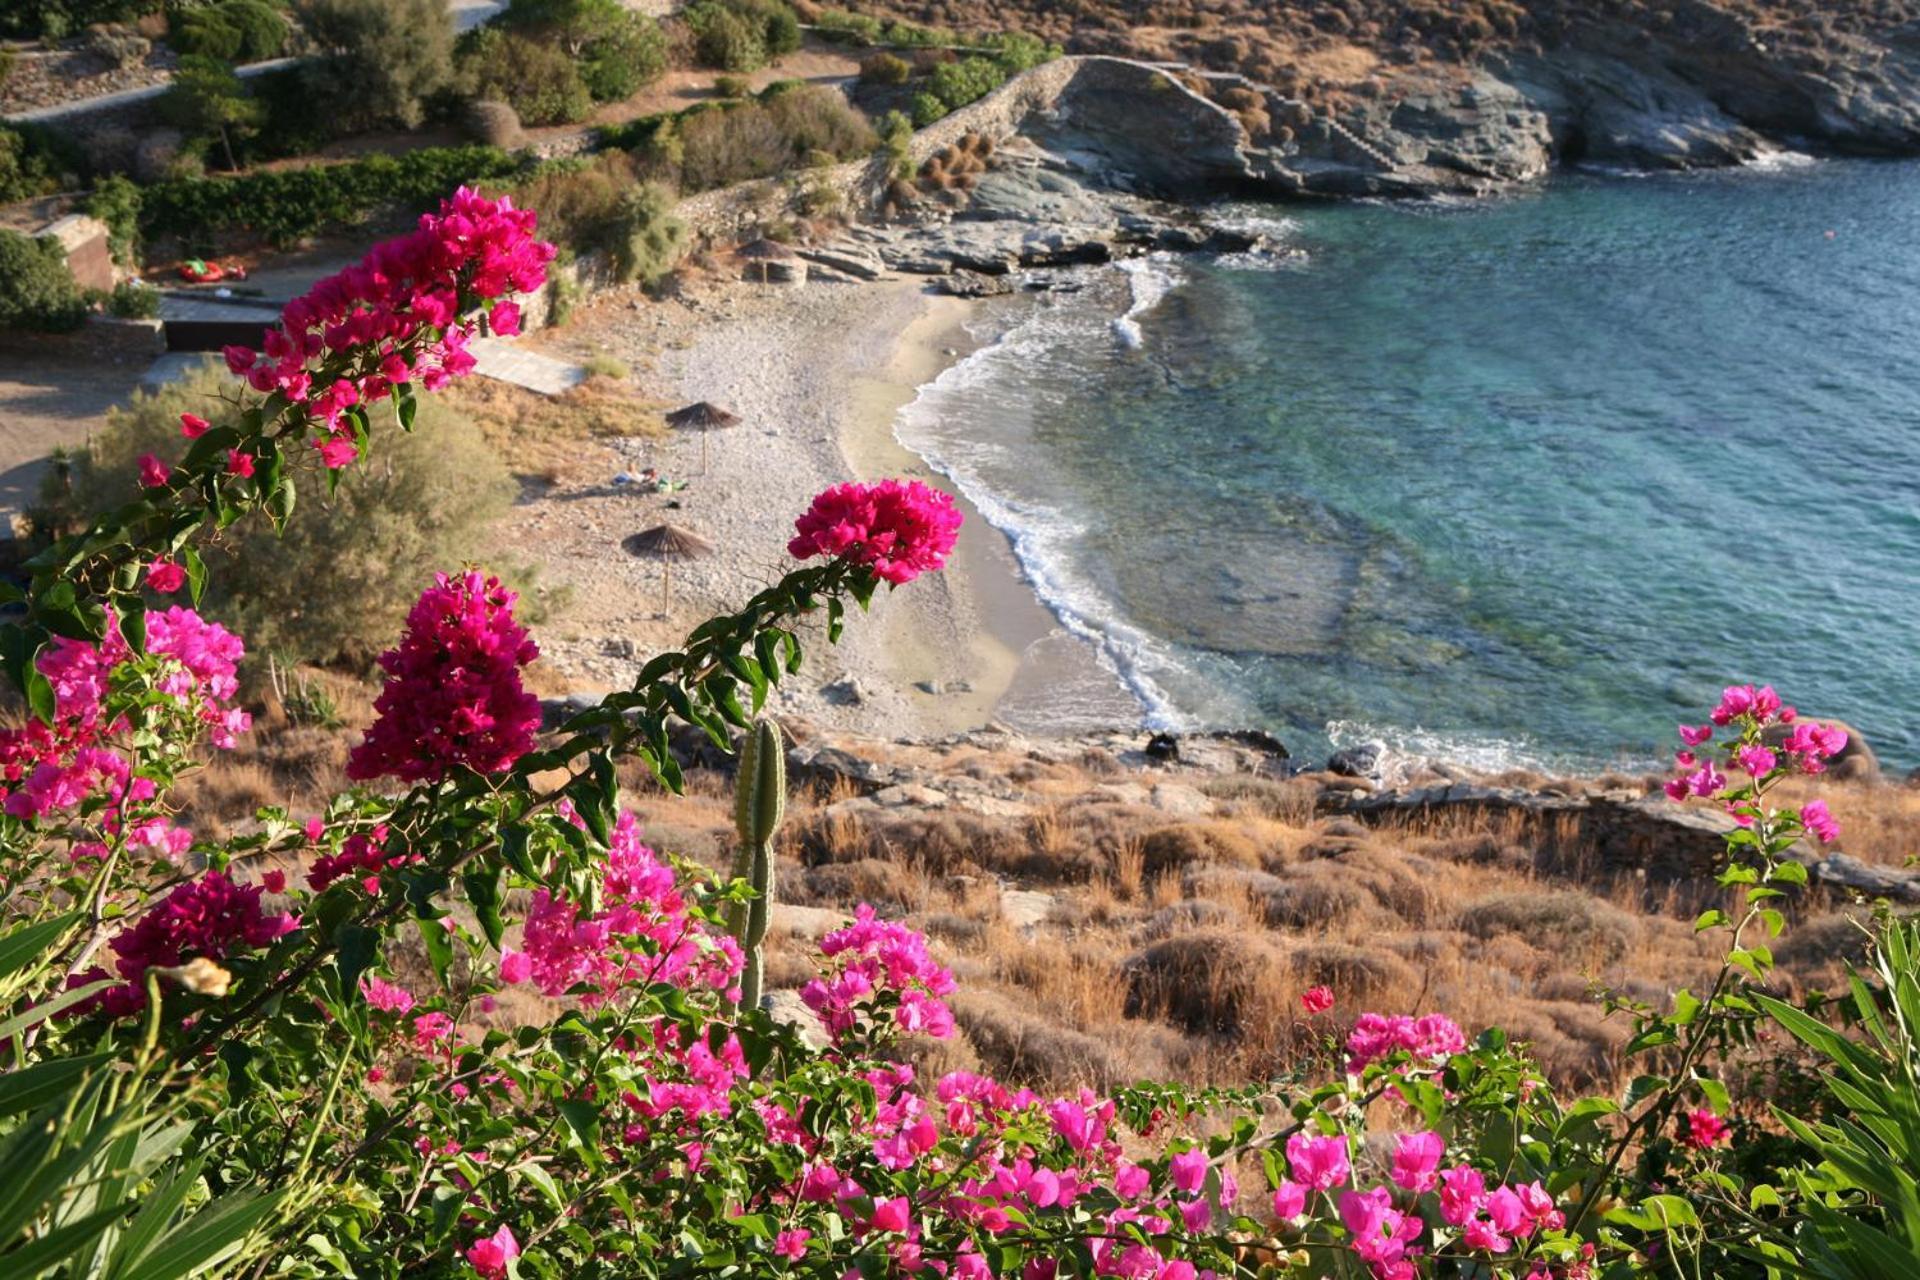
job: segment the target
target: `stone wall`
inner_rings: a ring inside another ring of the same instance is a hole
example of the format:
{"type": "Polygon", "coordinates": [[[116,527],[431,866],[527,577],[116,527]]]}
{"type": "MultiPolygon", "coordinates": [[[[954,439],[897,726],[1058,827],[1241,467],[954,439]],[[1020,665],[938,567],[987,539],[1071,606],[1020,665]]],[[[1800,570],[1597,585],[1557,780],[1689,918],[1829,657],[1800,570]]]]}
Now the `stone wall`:
{"type": "Polygon", "coordinates": [[[37,233],[39,237],[53,241],[60,245],[66,257],[68,269],[76,283],[83,289],[111,290],[116,282],[116,273],[110,250],[109,230],[103,222],[85,215],[69,214],[54,221],[37,233]]]}

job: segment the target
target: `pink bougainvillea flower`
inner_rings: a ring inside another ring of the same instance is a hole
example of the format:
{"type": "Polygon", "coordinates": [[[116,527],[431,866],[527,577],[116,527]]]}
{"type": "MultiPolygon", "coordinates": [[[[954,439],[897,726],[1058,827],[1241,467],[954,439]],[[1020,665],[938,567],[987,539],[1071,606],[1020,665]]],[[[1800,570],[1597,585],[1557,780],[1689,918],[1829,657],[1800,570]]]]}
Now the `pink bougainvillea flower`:
{"type": "Polygon", "coordinates": [[[1189,1195],[1197,1193],[1205,1183],[1209,1164],[1208,1158],[1204,1150],[1196,1148],[1176,1154],[1171,1159],[1169,1165],[1170,1180],[1176,1189],[1189,1195]]]}
{"type": "Polygon", "coordinates": [[[241,478],[251,477],[255,471],[255,457],[236,448],[227,452],[227,469],[230,475],[241,478]]]}
{"type": "Polygon", "coordinates": [[[527,981],[532,973],[532,960],[525,952],[517,951],[503,952],[500,965],[500,976],[502,981],[511,985],[527,981]]]}
{"type": "Polygon", "coordinates": [[[511,301],[501,301],[492,307],[488,316],[488,327],[494,335],[504,337],[517,336],[521,331],[521,314],[519,306],[511,301]]]}
{"type": "Polygon", "coordinates": [[[1735,757],[1741,767],[1750,777],[1761,778],[1772,772],[1777,764],[1777,758],[1774,752],[1763,746],[1750,744],[1740,747],[1735,753],[1735,757]]]}
{"type": "Polygon", "coordinates": [[[911,1224],[911,1210],[909,1201],[904,1197],[880,1198],[875,1201],[869,1224],[873,1231],[905,1233],[911,1224]]]}
{"type": "Polygon", "coordinates": [[[142,487],[149,488],[163,487],[169,482],[170,468],[155,455],[148,453],[141,456],[138,462],[139,472],[139,481],[142,487]]]}
{"type": "Polygon", "coordinates": [[[1838,839],[1841,831],[1840,824],[1832,815],[1825,800],[1814,799],[1803,805],[1799,811],[1799,817],[1804,828],[1823,843],[1831,843],[1838,839]]]}
{"type": "Polygon", "coordinates": [[[211,425],[208,420],[190,412],[183,412],[180,416],[182,435],[188,439],[196,439],[207,431],[211,425]]]}
{"type": "Polygon", "coordinates": [[[780,1232],[776,1237],[773,1250],[775,1255],[793,1260],[798,1260],[804,1257],[807,1251],[807,1244],[813,1233],[804,1227],[780,1232]]]}
{"type": "Polygon", "coordinates": [[[184,567],[169,557],[160,557],[149,564],[146,575],[146,585],[160,594],[170,594],[180,589],[187,582],[184,567]]]}
{"type": "Polygon", "coordinates": [[[368,1004],[375,1009],[403,1016],[414,1007],[414,997],[405,989],[370,975],[362,977],[360,984],[361,990],[368,1004]]]}
{"type": "Polygon", "coordinates": [[[1310,1015],[1326,1012],[1334,1006],[1334,996],[1330,988],[1323,986],[1315,986],[1302,993],[1300,1001],[1303,1010],[1310,1015]]]}
{"type": "Polygon", "coordinates": [[[1291,1136],[1286,1143],[1286,1153],[1295,1180],[1313,1190],[1327,1190],[1345,1183],[1351,1171],[1347,1138],[1342,1135],[1315,1137],[1302,1132],[1291,1136]]]}
{"type": "Polygon", "coordinates": [[[1392,1159],[1392,1179],[1399,1187],[1418,1193],[1430,1190],[1438,1183],[1438,1165],[1444,1153],[1444,1141],[1437,1132],[1425,1131],[1401,1135],[1397,1140],[1392,1159]]]}
{"type": "Polygon", "coordinates": [[[476,1241],[467,1248],[464,1255],[483,1280],[505,1280],[509,1263],[520,1256],[520,1247],[509,1226],[502,1225],[493,1235],[476,1241]]]}
{"type": "Polygon", "coordinates": [[[1681,1140],[1688,1146],[1700,1150],[1707,1150],[1725,1139],[1729,1131],[1726,1122],[1711,1109],[1702,1107],[1689,1111],[1685,1118],[1686,1128],[1681,1140]]]}
{"type": "Polygon", "coordinates": [[[911,581],[921,573],[940,570],[955,544],[963,519],[952,497],[917,481],[886,480],[874,485],[851,483],[833,487],[816,496],[808,511],[796,520],[797,535],[789,542],[789,553],[800,560],[822,555],[847,559],[871,567],[877,576],[897,586],[911,581]]]}
{"type": "Polygon", "coordinates": [[[1472,1219],[1486,1202],[1487,1194],[1483,1174],[1469,1166],[1460,1165],[1439,1173],[1440,1191],[1439,1195],[1442,1218],[1450,1225],[1460,1226],[1472,1219]]]}
{"type": "Polygon", "coordinates": [[[316,440],[313,445],[318,451],[323,463],[328,469],[335,470],[341,469],[353,463],[359,456],[358,448],[351,439],[339,437],[331,437],[324,440],[316,440]]]}
{"type": "Polygon", "coordinates": [[[1690,746],[1698,746],[1704,743],[1712,737],[1714,730],[1712,725],[1689,726],[1683,724],[1678,727],[1678,734],[1684,742],[1690,746]]]}
{"type": "Polygon", "coordinates": [[[275,868],[262,873],[261,884],[266,893],[280,894],[285,892],[286,884],[286,875],[283,869],[275,868]]]}
{"type": "Polygon", "coordinates": [[[1272,1206],[1276,1217],[1285,1222],[1294,1222],[1305,1213],[1308,1194],[1308,1187],[1289,1179],[1283,1179],[1273,1193],[1272,1206]]]}
{"type": "Polygon", "coordinates": [[[522,684],[520,669],[538,657],[539,649],[512,615],[516,595],[476,569],[459,576],[441,574],[410,610],[401,644],[378,658],[388,678],[375,705],[376,721],[348,759],[348,776],[359,781],[389,775],[408,783],[440,780],[458,766],[489,774],[505,770],[530,749],[540,722],[540,703],[522,684]]]}

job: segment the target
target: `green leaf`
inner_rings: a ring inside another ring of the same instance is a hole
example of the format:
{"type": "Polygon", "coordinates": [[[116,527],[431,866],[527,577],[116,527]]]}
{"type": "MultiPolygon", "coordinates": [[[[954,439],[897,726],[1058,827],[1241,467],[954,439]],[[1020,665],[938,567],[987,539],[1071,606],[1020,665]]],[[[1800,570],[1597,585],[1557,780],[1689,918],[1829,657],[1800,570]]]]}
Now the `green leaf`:
{"type": "Polygon", "coordinates": [[[451,942],[446,928],[439,920],[417,919],[416,923],[432,966],[441,983],[445,986],[453,957],[451,942]]]}
{"type": "Polygon", "coordinates": [[[27,702],[34,716],[43,723],[51,725],[57,713],[57,697],[49,679],[35,666],[28,666],[23,674],[27,702]]]}
{"type": "Polygon", "coordinates": [[[17,1114],[45,1104],[64,1093],[94,1069],[111,1060],[114,1055],[103,1053],[77,1057],[50,1059],[0,1077],[0,1116],[17,1114]]]}
{"type": "Polygon", "coordinates": [[[0,936],[0,978],[9,977],[25,968],[38,958],[66,932],[83,918],[83,912],[74,911],[33,924],[16,928],[0,936]]]}
{"type": "Polygon", "coordinates": [[[113,979],[102,979],[97,981],[63,991],[6,1021],[0,1022],[0,1041],[5,1040],[49,1018],[65,1009],[84,1001],[115,984],[113,979]]]}
{"type": "Polygon", "coordinates": [[[141,1280],[180,1280],[204,1271],[235,1253],[248,1235],[278,1208],[285,1191],[259,1197],[244,1192],[223,1196],[174,1230],[144,1258],[137,1273],[141,1280]]]}
{"type": "Polygon", "coordinates": [[[334,934],[335,964],[341,998],[344,1002],[351,1003],[357,995],[360,978],[377,962],[381,938],[378,930],[356,924],[344,924],[334,934]]]}
{"type": "Polygon", "coordinates": [[[207,570],[201,556],[191,545],[182,548],[182,562],[187,576],[192,604],[196,609],[200,605],[207,578],[207,570]]]}
{"type": "Polygon", "coordinates": [[[500,868],[496,866],[489,869],[469,871],[462,876],[462,883],[468,900],[489,942],[497,949],[501,947],[505,928],[501,911],[500,868]]]}

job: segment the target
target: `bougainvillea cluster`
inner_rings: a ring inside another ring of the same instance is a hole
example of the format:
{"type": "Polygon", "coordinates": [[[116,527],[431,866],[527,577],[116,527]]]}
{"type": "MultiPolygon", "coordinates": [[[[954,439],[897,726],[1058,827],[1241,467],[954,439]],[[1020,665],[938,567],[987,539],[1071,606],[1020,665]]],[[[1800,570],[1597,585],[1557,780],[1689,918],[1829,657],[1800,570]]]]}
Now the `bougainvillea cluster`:
{"type": "Polygon", "coordinates": [[[953,1034],[953,1016],[942,998],[955,990],[953,975],[930,957],[923,937],[905,926],[878,918],[873,908],[862,903],[852,924],[826,935],[820,947],[831,966],[828,972],[804,985],[799,995],[836,1040],[845,1037],[860,1025],[864,1017],[883,1018],[903,1032],[943,1038],[953,1034]]]}
{"type": "Polygon", "coordinates": [[[204,735],[217,747],[230,749],[252,720],[237,704],[237,669],[245,648],[235,635],[178,606],[146,615],[146,654],[135,654],[115,627],[98,643],[57,636],[35,661],[54,694],[50,719],[31,718],[19,728],[0,730],[0,790],[8,816],[32,821],[72,813],[94,800],[107,802],[97,821],[104,835],[125,832],[129,843],[177,857],[191,837],[148,806],[157,793],[154,781],[135,772],[134,734],[154,734],[180,742],[204,735]]]}
{"type": "MultiPolygon", "coordinates": [[[[111,1016],[123,1016],[144,1009],[147,998],[144,981],[148,968],[172,968],[194,958],[222,960],[241,950],[264,947],[298,927],[298,921],[288,913],[264,910],[260,886],[237,884],[222,872],[210,872],[180,885],[154,902],[136,922],[112,940],[116,972],[125,982],[101,993],[98,1000],[111,1016]]],[[[75,977],[75,986],[107,976],[97,969],[75,977]]]]}
{"type": "Polygon", "coordinates": [[[392,775],[404,782],[438,781],[459,766],[487,774],[504,770],[531,748],[541,719],[538,699],[523,687],[520,671],[538,656],[538,648],[512,614],[517,595],[476,569],[458,575],[440,574],[410,610],[401,644],[379,656],[388,679],[375,705],[377,719],[348,761],[348,776],[359,781],[392,775]]]}
{"type": "Polygon", "coordinates": [[[509,983],[530,982],[549,997],[580,990],[587,1003],[604,1002],[626,987],[655,981],[725,992],[735,985],[742,966],[741,953],[734,939],[694,918],[680,892],[673,868],[641,841],[638,823],[632,812],[622,812],[613,826],[599,887],[600,910],[594,911],[547,887],[536,889],[525,919],[521,949],[504,954],[500,974],[509,983]]]}
{"type": "Polygon", "coordinates": [[[532,293],[543,287],[555,247],[535,238],[536,214],[513,207],[510,199],[491,200],[463,186],[434,213],[423,214],[414,233],[377,245],[361,262],[323,280],[283,309],[280,325],[265,332],[261,350],[232,345],[223,350],[228,367],[255,389],[307,407],[315,432],[311,442],[327,468],[345,467],[361,452],[347,411],[388,398],[398,386],[417,382],[430,392],[472,371],[476,360],[468,346],[477,329],[476,307],[488,299],[501,299],[490,310],[501,333],[518,333],[518,308],[502,297],[509,292],[532,293]],[[315,385],[315,363],[347,356],[348,367],[323,385],[315,385]]]}
{"type": "Polygon", "coordinates": [[[876,484],[842,483],[817,495],[808,511],[796,520],[797,535],[787,545],[794,558],[839,557],[870,567],[878,577],[897,586],[911,581],[922,573],[940,570],[956,542],[963,519],[952,497],[917,481],[886,480],[876,484]]]}
{"type": "MultiPolygon", "coordinates": [[[[1820,775],[1847,747],[1850,738],[1843,727],[1804,719],[1769,686],[1727,686],[1704,724],[1677,727],[1683,746],[1674,753],[1680,773],[1663,784],[1666,795],[1678,802],[1692,798],[1717,799],[1736,822],[1749,827],[1760,814],[1756,804],[1760,790],[1788,775],[1820,775]],[[1747,781],[1728,786],[1735,778],[1747,781]]],[[[1826,844],[1839,839],[1840,827],[1824,800],[1814,799],[1801,806],[1797,816],[1801,829],[1826,844]]]]}

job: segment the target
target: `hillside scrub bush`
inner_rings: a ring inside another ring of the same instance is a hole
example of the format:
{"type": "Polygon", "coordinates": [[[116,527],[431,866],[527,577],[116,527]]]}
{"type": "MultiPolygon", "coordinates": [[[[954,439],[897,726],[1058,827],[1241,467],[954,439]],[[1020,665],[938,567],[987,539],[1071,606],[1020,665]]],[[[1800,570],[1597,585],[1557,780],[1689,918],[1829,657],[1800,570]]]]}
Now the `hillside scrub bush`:
{"type": "Polygon", "coordinates": [[[168,41],[179,53],[203,55],[226,63],[247,63],[278,57],[286,43],[290,28],[281,13],[265,0],[222,0],[215,4],[183,10],[169,25],[168,41]]]}
{"type": "Polygon", "coordinates": [[[85,321],[88,309],[86,300],[71,276],[62,247],[53,240],[0,228],[0,331],[64,332],[79,328],[85,321]]]}
{"type": "MultiPolygon", "coordinates": [[[[385,439],[375,464],[346,475],[331,493],[311,499],[312,511],[280,535],[269,526],[240,529],[205,554],[210,580],[202,604],[210,615],[244,631],[255,644],[299,661],[366,663],[374,655],[365,638],[388,634],[398,625],[409,589],[477,544],[510,506],[516,490],[505,468],[469,422],[450,416],[431,400],[421,403],[414,432],[397,432],[385,439]]],[[[181,414],[215,415],[232,386],[232,375],[210,361],[155,393],[136,392],[125,407],[109,411],[107,423],[75,461],[68,500],[87,518],[118,504],[136,486],[142,458],[170,459],[182,451],[181,414]]]]}
{"type": "Polygon", "coordinates": [[[47,144],[41,131],[0,125],[0,203],[13,203],[58,191],[69,184],[71,175],[78,166],[47,144]]]}
{"type": "Polygon", "coordinates": [[[763,67],[769,59],[765,25],[721,0],[701,0],[683,11],[682,19],[693,35],[695,55],[701,65],[733,73],[750,73],[763,67]]]}
{"type": "Polygon", "coordinates": [[[255,133],[265,117],[261,105],[252,99],[242,82],[224,62],[202,55],[190,54],[183,56],[158,104],[162,117],[182,130],[192,140],[203,144],[217,140],[227,170],[239,169],[235,146],[255,133]]]}
{"type": "Polygon", "coordinates": [[[160,295],[158,289],[139,280],[123,280],[116,284],[108,295],[106,303],[109,312],[118,318],[151,320],[157,318],[160,312],[160,295]]]}
{"type": "Polygon", "coordinates": [[[776,96],[769,102],[751,100],[723,108],[691,113],[681,118],[677,131],[678,175],[682,191],[695,192],[781,174],[815,161],[820,155],[839,161],[869,152],[876,143],[870,124],[835,91],[823,86],[805,86],[776,96]]]}
{"type": "Polygon", "coordinates": [[[578,64],[579,74],[595,101],[605,102],[625,99],[664,73],[668,60],[666,39],[654,19],[631,11],[615,0],[514,0],[492,25],[555,43],[578,64]]]}
{"type": "Polygon", "coordinates": [[[312,111],[331,118],[339,132],[390,126],[413,129],[426,119],[435,100],[455,87],[454,36],[451,14],[443,0],[301,0],[296,13],[320,55],[299,68],[312,111]]]}
{"type": "Polygon", "coordinates": [[[137,265],[139,258],[139,224],[142,196],[141,187],[122,175],[114,175],[100,181],[82,205],[86,213],[104,223],[108,228],[110,253],[115,263],[129,267],[137,265]]]}
{"type": "Polygon", "coordinates": [[[593,110],[593,100],[577,60],[544,38],[507,31],[490,25],[476,30],[475,39],[463,48],[459,62],[462,78],[477,96],[509,102],[524,123],[537,126],[573,123],[586,118],[593,110]]]}
{"type": "MultiPolygon", "coordinates": [[[[1771,947],[1808,872],[1790,851],[1840,835],[1823,800],[1779,804],[1845,746],[1845,732],[1797,719],[1770,689],[1731,685],[1703,724],[1686,726],[1669,795],[1731,816],[1720,907],[1694,923],[1726,948],[1710,984],[1655,1005],[1612,994],[1638,1074],[1621,1093],[1564,1100],[1499,1028],[1471,1036],[1444,1012],[1369,1009],[1324,986],[1281,1011],[1262,995],[1281,956],[1234,929],[1189,937],[1141,973],[1200,984],[1202,1023],[1225,1032],[1283,1017],[1302,1052],[1261,1083],[1192,1089],[1156,1082],[1045,1094],[957,1065],[918,1079],[914,1041],[957,1039],[956,979],[919,933],[865,905],[823,938],[799,995],[813,1038],[744,999],[774,883],[759,870],[723,879],[649,845],[621,795],[622,765],[682,791],[675,730],[698,729],[715,750],[778,731],[756,719],[775,687],[881,594],[943,567],[960,527],[952,500],[915,481],[833,487],[795,521],[791,570],[546,737],[523,673],[540,652],[509,589],[476,567],[431,577],[379,661],[386,682],[346,771],[358,784],[313,814],[264,809],[256,828],[219,838],[181,826],[168,798],[210,750],[229,750],[251,725],[235,675],[246,641],[195,610],[213,584],[205,550],[260,523],[292,529],[342,475],[378,467],[419,419],[420,397],[471,370],[470,337],[517,328],[514,297],[540,289],[553,254],[523,211],[461,191],[411,234],[291,303],[261,348],[225,352],[235,383],[210,417],[182,413],[183,457],[141,457],[125,500],[35,556],[0,650],[27,717],[0,737],[0,873],[10,888],[0,934],[0,1147],[10,1178],[0,1252],[11,1274],[685,1277],[698,1274],[1276,1280],[1560,1280],[1808,1273],[1845,1280],[1911,1275],[1920,1258],[1913,1234],[1915,939],[1881,922],[1876,970],[1852,986],[1853,1031],[1768,997],[1771,947]],[[1782,1114],[1728,1087],[1783,1026],[1833,1064],[1803,1108],[1782,1114]],[[517,1025],[500,1006],[537,993],[537,1015],[517,1025]]],[[[768,850],[785,809],[777,769],[741,769],[735,816],[742,845],[768,850]]]]}
{"type": "Polygon", "coordinates": [[[890,53],[878,52],[863,59],[860,65],[860,79],[863,84],[887,87],[903,85],[911,78],[912,68],[906,61],[890,53]]]}

